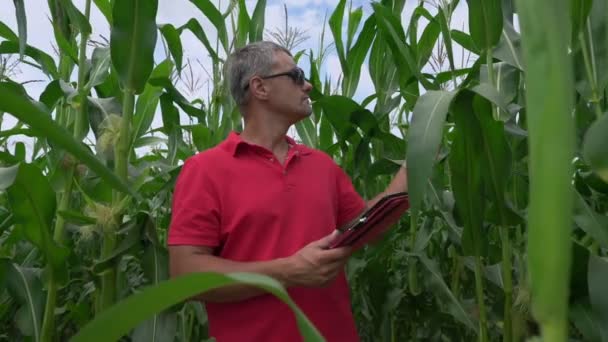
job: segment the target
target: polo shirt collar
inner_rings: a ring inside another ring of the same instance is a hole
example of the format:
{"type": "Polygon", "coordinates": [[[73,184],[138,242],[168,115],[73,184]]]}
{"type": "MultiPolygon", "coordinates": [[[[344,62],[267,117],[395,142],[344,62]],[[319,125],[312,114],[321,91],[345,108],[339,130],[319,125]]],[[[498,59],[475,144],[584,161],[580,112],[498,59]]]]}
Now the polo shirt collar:
{"type": "MultiPolygon", "coordinates": [[[[239,149],[243,146],[258,146],[247,143],[241,139],[240,133],[232,130],[222,144],[222,147],[234,157],[239,149]]],[[[287,141],[292,147],[297,154],[302,155],[306,155],[311,153],[311,149],[305,145],[296,143],[294,139],[287,135],[285,137],[287,141]]]]}

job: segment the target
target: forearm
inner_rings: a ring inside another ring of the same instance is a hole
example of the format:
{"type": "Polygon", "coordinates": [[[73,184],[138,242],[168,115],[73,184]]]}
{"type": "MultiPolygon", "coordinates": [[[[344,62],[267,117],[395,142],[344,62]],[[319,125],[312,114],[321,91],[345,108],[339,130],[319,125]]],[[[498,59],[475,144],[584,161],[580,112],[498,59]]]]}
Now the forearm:
{"type": "MultiPolygon", "coordinates": [[[[291,286],[286,274],[288,259],[278,259],[269,261],[251,262],[238,262],[225,259],[210,255],[199,255],[195,254],[187,258],[180,258],[179,262],[175,262],[171,268],[171,276],[173,277],[194,272],[205,272],[226,273],[241,272],[262,274],[273,278],[278,281],[285,287],[291,286]]],[[[255,286],[239,285],[234,286],[224,287],[208,291],[195,297],[196,299],[208,302],[230,302],[239,301],[255,297],[267,293],[255,286]]]]}

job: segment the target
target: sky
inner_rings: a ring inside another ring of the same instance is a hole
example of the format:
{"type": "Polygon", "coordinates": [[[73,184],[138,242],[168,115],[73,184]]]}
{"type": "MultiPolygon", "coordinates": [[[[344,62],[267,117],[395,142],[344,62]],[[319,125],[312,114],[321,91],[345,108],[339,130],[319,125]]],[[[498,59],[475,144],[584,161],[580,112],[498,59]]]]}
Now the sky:
{"type": "MultiPolygon", "coordinates": [[[[329,18],[339,0],[267,0],[265,26],[267,32],[284,26],[284,6],[288,7],[289,25],[304,31],[309,38],[297,48],[318,50],[320,36],[324,26],[326,33],[325,38],[326,44],[334,41],[325,18],[329,18]]],[[[26,0],[25,5],[27,20],[28,44],[46,52],[57,61],[57,56],[52,45],[54,41],[47,0],[26,0]]],[[[160,0],[157,15],[157,24],[170,23],[177,27],[182,25],[192,18],[197,19],[212,42],[216,36],[215,29],[192,2],[185,0],[160,0]]],[[[206,98],[208,86],[207,75],[202,66],[210,70],[210,60],[203,45],[188,31],[184,31],[181,36],[184,54],[184,64],[188,58],[193,62],[194,72],[201,86],[198,94],[183,94],[190,99],[197,97],[206,98]]],[[[21,63],[12,79],[19,82],[37,80],[41,81],[27,83],[26,88],[30,96],[36,99],[50,81],[39,70],[21,63]]],[[[92,4],[90,22],[93,30],[92,39],[99,40],[103,37],[109,38],[110,27],[98,9],[92,4]]],[[[374,88],[366,65],[363,65],[360,80],[354,99],[359,102],[369,95],[374,93],[374,88]]],[[[13,2],[8,0],[0,0],[0,20],[17,33],[17,26],[13,2]]],[[[334,50],[331,51],[321,71],[322,80],[327,75],[333,80],[337,80],[341,73],[339,60],[334,50]]],[[[452,17],[452,27],[461,30],[468,31],[467,7],[461,3],[452,17]]],[[[364,13],[360,26],[372,12],[371,1],[352,0],[352,8],[362,7],[364,13]]],[[[414,9],[418,5],[418,0],[406,0],[405,7],[402,13],[402,23],[408,23],[414,9]]],[[[154,61],[159,62],[165,58],[164,51],[159,33],[154,61]]],[[[13,126],[15,122],[9,115],[5,115],[1,128],[4,130],[13,126]]],[[[227,6],[228,0],[212,0],[223,11],[227,6]]],[[[250,16],[256,4],[256,1],[247,0],[246,3],[250,16]]],[[[73,0],[75,5],[84,13],[84,0],[73,0]]],[[[159,114],[152,125],[157,128],[162,122],[159,114]]],[[[309,69],[304,60],[301,64],[305,71],[309,69]]],[[[455,55],[460,56],[461,50],[455,49],[455,55]]],[[[428,9],[434,14],[431,5],[428,9]]],[[[90,58],[91,49],[87,53],[90,58]]],[[[425,0],[430,3],[435,0],[425,0]]],[[[73,79],[77,79],[75,73],[73,79]]]]}

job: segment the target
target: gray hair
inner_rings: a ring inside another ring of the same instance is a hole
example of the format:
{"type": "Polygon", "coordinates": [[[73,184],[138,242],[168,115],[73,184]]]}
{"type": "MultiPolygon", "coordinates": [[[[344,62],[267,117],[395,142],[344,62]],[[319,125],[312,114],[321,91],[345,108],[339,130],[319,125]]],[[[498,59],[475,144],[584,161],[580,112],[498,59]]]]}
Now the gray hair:
{"type": "Polygon", "coordinates": [[[251,78],[256,75],[265,75],[270,73],[273,65],[273,56],[275,52],[284,52],[292,56],[289,50],[275,43],[267,41],[261,41],[252,43],[234,51],[227,59],[225,68],[227,81],[233,98],[239,107],[248,103],[248,92],[245,88],[251,78]]]}

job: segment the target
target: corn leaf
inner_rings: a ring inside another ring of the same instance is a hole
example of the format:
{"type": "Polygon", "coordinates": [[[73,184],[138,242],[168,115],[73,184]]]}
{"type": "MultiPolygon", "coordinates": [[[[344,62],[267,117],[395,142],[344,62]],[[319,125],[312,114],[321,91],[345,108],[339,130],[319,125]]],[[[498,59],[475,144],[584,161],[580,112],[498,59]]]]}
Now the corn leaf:
{"type": "Polygon", "coordinates": [[[455,100],[452,108],[455,123],[454,138],[449,157],[449,163],[452,175],[452,186],[457,210],[464,223],[462,242],[463,251],[465,256],[480,256],[484,254],[483,247],[484,247],[482,231],[483,223],[483,217],[480,213],[484,212],[485,208],[484,187],[482,175],[482,149],[483,143],[479,121],[472,115],[474,95],[469,92],[462,92],[455,100]]]}
{"type": "Polygon", "coordinates": [[[203,44],[214,61],[215,62],[219,62],[219,57],[216,52],[214,48],[211,46],[209,41],[204,31],[196,19],[191,19],[185,24],[178,29],[180,36],[184,29],[190,30],[199,40],[203,44]]]}
{"type": "MultiPolygon", "coordinates": [[[[54,61],[52,57],[42,51],[28,45],[25,48],[24,54],[29,57],[33,59],[38,63],[41,70],[46,74],[54,78],[58,78],[57,68],[54,61]]],[[[0,54],[12,54],[19,53],[20,46],[19,45],[20,43],[12,41],[3,41],[0,45],[0,54]]]]}
{"type": "Polygon", "coordinates": [[[163,24],[159,28],[164,38],[168,45],[171,54],[175,63],[178,73],[180,73],[182,69],[182,62],[183,50],[181,41],[180,37],[180,33],[173,25],[169,24],[163,24]]]}
{"type": "Polygon", "coordinates": [[[467,0],[468,4],[469,31],[477,46],[487,51],[497,44],[500,38],[503,27],[503,21],[501,0],[467,0]]]}
{"type": "Polygon", "coordinates": [[[608,298],[605,291],[608,280],[608,260],[605,258],[591,255],[589,260],[588,271],[588,275],[589,295],[592,308],[597,318],[601,330],[602,342],[608,342],[608,298]]]}
{"type": "Polygon", "coordinates": [[[283,287],[273,279],[262,275],[237,273],[223,275],[214,273],[193,273],[170,280],[163,281],[154,286],[150,286],[116,304],[98,315],[75,335],[72,341],[77,342],[84,341],[88,342],[118,340],[138,324],[154,314],[201,293],[221,287],[240,284],[258,287],[270,293],[287,304],[293,311],[296,316],[299,329],[302,334],[304,341],[325,341],[320,334],[304,314],[291,299],[283,287]],[[116,317],[123,317],[117,321],[116,317]]]}
{"type": "Polygon", "coordinates": [[[406,155],[408,175],[408,184],[410,199],[411,210],[416,211],[421,209],[423,199],[426,192],[426,185],[432,173],[433,162],[439,150],[446,116],[456,92],[440,91],[428,91],[420,97],[415,106],[410,130],[409,130],[407,155],[406,155]]]}
{"type": "Polygon", "coordinates": [[[113,20],[110,43],[112,63],[117,72],[123,88],[138,94],[142,92],[154,65],[154,58],[153,54],[157,39],[156,16],[158,4],[158,0],[123,0],[113,2],[113,20]]]}
{"type": "Polygon", "coordinates": [[[592,168],[596,174],[604,180],[604,182],[608,183],[608,155],[606,152],[606,147],[608,144],[608,135],[605,133],[608,132],[608,115],[604,114],[590,126],[585,135],[583,145],[583,155],[585,160],[592,168]]]}
{"type": "MultiPolygon", "coordinates": [[[[10,177],[15,172],[12,184],[7,189],[8,199],[14,218],[14,222],[23,232],[26,238],[40,249],[54,272],[61,279],[68,274],[64,263],[69,251],[64,247],[58,246],[52,238],[52,224],[55,213],[56,206],[55,193],[40,169],[31,164],[20,163],[11,167],[1,173],[10,177]]],[[[6,184],[7,180],[2,182],[6,184]]]]}
{"type": "Polygon", "coordinates": [[[24,6],[24,0],[13,0],[15,8],[18,29],[19,39],[19,50],[20,58],[23,58],[27,45],[27,19],[24,6]]]}
{"type": "Polygon", "coordinates": [[[260,0],[262,1],[257,1],[256,6],[251,17],[249,29],[249,41],[254,42],[259,41],[263,39],[263,33],[265,24],[265,20],[266,0],[260,0]]]}
{"type": "Polygon", "coordinates": [[[349,68],[349,74],[344,76],[344,88],[343,95],[349,97],[353,96],[359,83],[361,68],[370,48],[376,34],[376,29],[375,16],[370,16],[366,21],[354,45],[347,55],[347,64],[349,68]]]}
{"type": "MultiPolygon", "coordinates": [[[[162,93],[162,87],[156,86],[148,82],[142,94],[138,97],[135,108],[135,112],[133,118],[133,124],[134,130],[133,139],[134,141],[144,135],[149,129],[152,123],[158,106],[159,98],[162,93]]],[[[157,78],[168,78],[173,70],[173,64],[171,60],[167,59],[156,66],[151,75],[150,80],[153,80],[157,78]]]]}
{"type": "Polygon", "coordinates": [[[2,22],[0,22],[0,37],[2,37],[10,41],[17,41],[20,39],[19,38],[7,25],[2,22]]]}
{"type": "Polygon", "coordinates": [[[222,15],[218,9],[211,1],[207,0],[190,0],[211,22],[215,26],[219,40],[226,51],[228,51],[228,37],[224,19],[222,15]]]}
{"type": "Polygon", "coordinates": [[[82,143],[75,140],[70,133],[65,128],[58,125],[51,119],[50,113],[39,104],[35,103],[28,98],[23,88],[17,88],[13,84],[6,82],[0,82],[0,111],[10,113],[20,120],[27,124],[39,134],[43,135],[58,146],[69,152],[82,162],[114,188],[137,197],[138,195],[130,191],[128,186],[122,181],[86,148],[84,147],[82,143]]]}
{"type": "Polygon", "coordinates": [[[94,3],[100,11],[110,25],[111,26],[113,21],[112,18],[112,5],[111,0],[93,0],[94,3]]]}
{"type": "Polygon", "coordinates": [[[248,14],[246,5],[245,0],[238,0],[238,20],[236,28],[235,43],[234,42],[235,48],[239,48],[245,45],[249,34],[249,30],[251,23],[251,19],[248,14]]]}
{"type": "Polygon", "coordinates": [[[23,335],[30,337],[35,341],[41,341],[41,331],[44,302],[44,295],[42,282],[40,281],[38,269],[23,267],[11,262],[11,259],[3,258],[0,261],[0,269],[4,269],[7,288],[12,297],[16,299],[20,306],[13,319],[16,326],[23,335]]]}

